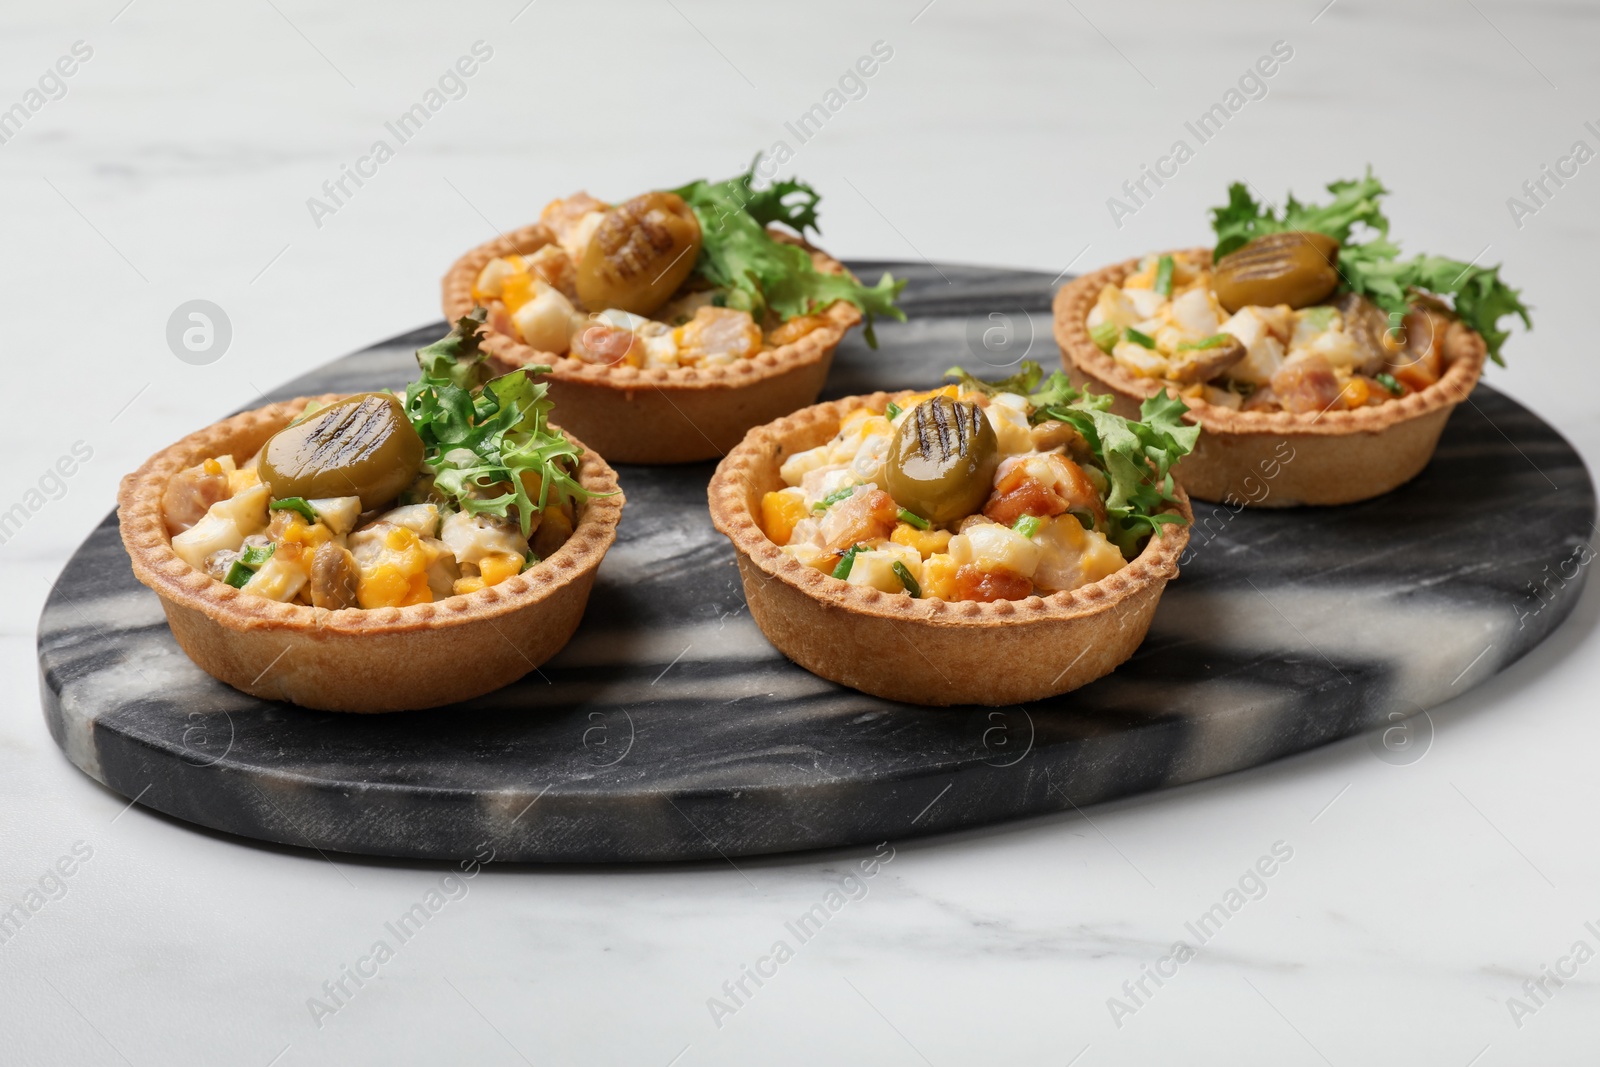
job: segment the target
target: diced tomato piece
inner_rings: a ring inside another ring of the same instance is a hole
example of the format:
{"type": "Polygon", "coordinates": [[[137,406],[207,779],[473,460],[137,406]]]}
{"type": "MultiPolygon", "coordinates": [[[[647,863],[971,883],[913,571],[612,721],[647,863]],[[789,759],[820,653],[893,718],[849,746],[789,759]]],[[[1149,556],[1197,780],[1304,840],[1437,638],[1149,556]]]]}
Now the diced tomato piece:
{"type": "Polygon", "coordinates": [[[1049,454],[1040,456],[1030,456],[1003,464],[994,491],[984,506],[983,515],[1008,527],[1025,514],[1042,517],[1058,515],[1075,508],[1089,509],[1099,521],[1104,521],[1104,503],[1094,483],[1079,465],[1061,455],[1049,454]]]}
{"type": "Polygon", "coordinates": [[[1284,411],[1299,413],[1319,413],[1327,410],[1341,399],[1341,386],[1329,363],[1321,357],[1313,355],[1300,357],[1286,362],[1271,378],[1271,389],[1284,411]]]}
{"type": "Polygon", "coordinates": [[[856,544],[886,538],[891,534],[897,522],[899,509],[892,496],[882,490],[874,489],[864,492],[859,492],[829,508],[822,521],[821,530],[826,546],[836,549],[846,549],[856,544]]]}
{"type": "Polygon", "coordinates": [[[968,563],[958,568],[953,585],[953,599],[959,601],[973,601],[990,602],[1002,600],[1021,600],[1033,593],[1033,582],[1029,579],[1008,569],[984,570],[968,563]]]}

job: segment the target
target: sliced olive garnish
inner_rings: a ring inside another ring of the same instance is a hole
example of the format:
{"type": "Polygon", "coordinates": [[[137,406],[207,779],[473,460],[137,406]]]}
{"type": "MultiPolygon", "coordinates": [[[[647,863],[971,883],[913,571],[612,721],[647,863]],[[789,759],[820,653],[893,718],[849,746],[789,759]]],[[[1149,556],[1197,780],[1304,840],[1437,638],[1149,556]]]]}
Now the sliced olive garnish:
{"type": "Polygon", "coordinates": [[[359,496],[363,510],[375,508],[392,500],[416,478],[423,456],[423,444],[396,397],[386,393],[364,393],[333,403],[274,435],[264,447],[259,466],[261,477],[275,499],[359,496]]]}
{"type": "Polygon", "coordinates": [[[1219,301],[1230,314],[1246,306],[1274,306],[1287,303],[1292,308],[1307,307],[1325,299],[1338,285],[1339,277],[1336,267],[1339,244],[1336,240],[1324,234],[1305,231],[1289,231],[1260,236],[1215,262],[1212,283],[1219,301]]]}
{"type": "Polygon", "coordinates": [[[695,266],[702,240],[701,227],[692,210],[678,195],[666,191],[640,195],[610,210],[596,229],[577,267],[577,296],[591,312],[615,308],[641,315],[652,314],[678,289],[695,266]]]}
{"type": "Polygon", "coordinates": [[[900,423],[885,464],[885,488],[900,506],[937,525],[953,522],[977,511],[988,495],[1000,455],[996,435],[985,414],[973,403],[954,401],[942,396],[921,403],[900,423]]]}

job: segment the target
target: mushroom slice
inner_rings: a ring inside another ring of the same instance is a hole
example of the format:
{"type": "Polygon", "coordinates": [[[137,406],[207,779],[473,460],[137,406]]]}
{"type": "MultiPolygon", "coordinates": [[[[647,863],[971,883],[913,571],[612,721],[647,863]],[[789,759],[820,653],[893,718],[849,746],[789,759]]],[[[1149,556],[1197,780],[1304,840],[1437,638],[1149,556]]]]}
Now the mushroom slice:
{"type": "Polygon", "coordinates": [[[1247,349],[1241,341],[1230,334],[1221,334],[1226,339],[1211,347],[1185,350],[1172,357],[1166,377],[1173,381],[1187,385],[1208,382],[1218,377],[1245,357],[1247,349]]]}

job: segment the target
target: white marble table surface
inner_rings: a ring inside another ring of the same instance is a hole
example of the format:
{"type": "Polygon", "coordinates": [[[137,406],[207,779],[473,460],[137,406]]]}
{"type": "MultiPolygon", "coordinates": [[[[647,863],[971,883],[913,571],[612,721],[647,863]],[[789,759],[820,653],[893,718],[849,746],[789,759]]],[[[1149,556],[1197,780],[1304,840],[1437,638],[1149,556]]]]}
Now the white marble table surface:
{"type": "Polygon", "coordinates": [[[5,703],[0,709],[0,908],[42,887],[50,897],[0,949],[0,1060],[21,1064],[677,1063],[1106,1064],[1138,1062],[1463,1065],[1592,1063],[1600,1025],[1600,964],[1573,947],[1600,948],[1596,589],[1562,631],[1506,674],[1433,713],[1432,747],[1408,766],[1382,762],[1364,737],[1217,781],[950,838],[900,843],[870,881],[841,882],[872,850],[660,868],[481,871],[404,945],[383,926],[440,886],[450,869],[258,847],[158,817],[93,784],[55,750],[38,709],[32,634],[51,579],[111,502],[118,477],[161,444],[332,357],[437,317],[437,278],[453,255],[582,184],[607,195],[730,172],[780,138],[796,151],[787,167],[825,190],[825,241],[833,252],[1065,269],[1207,238],[1203,212],[1240,176],[1274,196],[1358,171],[1368,160],[1396,191],[1389,209],[1407,246],[1503,263],[1537,308],[1537,328],[1489,378],[1562,429],[1591,461],[1600,454],[1600,404],[1593,389],[1600,163],[1589,163],[1518,220],[1506,202],[1581,141],[1600,149],[1595,4],[1346,0],[1224,5],[911,1],[769,5],[702,0],[583,5],[564,0],[318,5],[302,0],[76,0],[0,11],[0,109],[20,100],[81,40],[90,51],[0,146],[5,392],[0,510],[30,499],[31,517],[0,547],[5,703]],[[1294,53],[1211,141],[1118,228],[1106,200],[1157,158],[1279,40],[1294,53]],[[479,40],[493,55],[374,176],[317,221],[306,206],[479,40]],[[224,357],[200,367],[176,359],[165,341],[171,311],[197,297],[222,306],[234,333],[224,357]],[[1293,855],[1205,945],[1185,929],[1278,843],[1293,855]],[[893,54],[806,144],[785,130],[881,40],[893,54]],[[854,895],[803,945],[784,926],[842,884],[854,895]],[[782,938],[797,952],[737,1002],[725,990],[782,938]],[[1163,985],[1142,977],[1181,939],[1199,948],[1163,985]],[[396,950],[360,987],[344,976],[383,938],[396,950]],[[76,446],[93,454],[58,485],[46,473],[76,446]]]}

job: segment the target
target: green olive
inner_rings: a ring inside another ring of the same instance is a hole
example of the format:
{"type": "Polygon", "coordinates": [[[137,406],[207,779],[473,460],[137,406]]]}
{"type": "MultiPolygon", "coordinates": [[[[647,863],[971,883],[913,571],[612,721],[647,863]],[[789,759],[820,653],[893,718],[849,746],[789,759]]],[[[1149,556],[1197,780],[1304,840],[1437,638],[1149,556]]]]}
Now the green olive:
{"type": "Polygon", "coordinates": [[[985,414],[973,403],[953,401],[942,396],[923,402],[906,415],[898,429],[885,463],[885,488],[900,506],[935,524],[951,523],[977,511],[988,495],[1000,455],[996,435],[985,414]]]}
{"type": "Polygon", "coordinates": [[[1323,300],[1333,292],[1340,281],[1336,266],[1339,244],[1334,238],[1315,232],[1287,231],[1258,237],[1215,262],[1213,284],[1219,302],[1230,314],[1246,306],[1272,306],[1286,304],[1293,308],[1307,307],[1323,300]]]}
{"type": "Polygon", "coordinates": [[[397,397],[387,393],[364,393],[341,399],[270,437],[261,454],[259,473],[275,499],[360,496],[362,510],[370,510],[390,501],[415,480],[423,457],[423,444],[397,397]]]}
{"type": "Polygon", "coordinates": [[[607,212],[591,238],[577,267],[577,294],[589,312],[614,308],[647,316],[664,304],[686,279],[695,266],[702,241],[701,227],[694,213],[678,195],[668,192],[653,192],[636,197],[607,212]]]}

